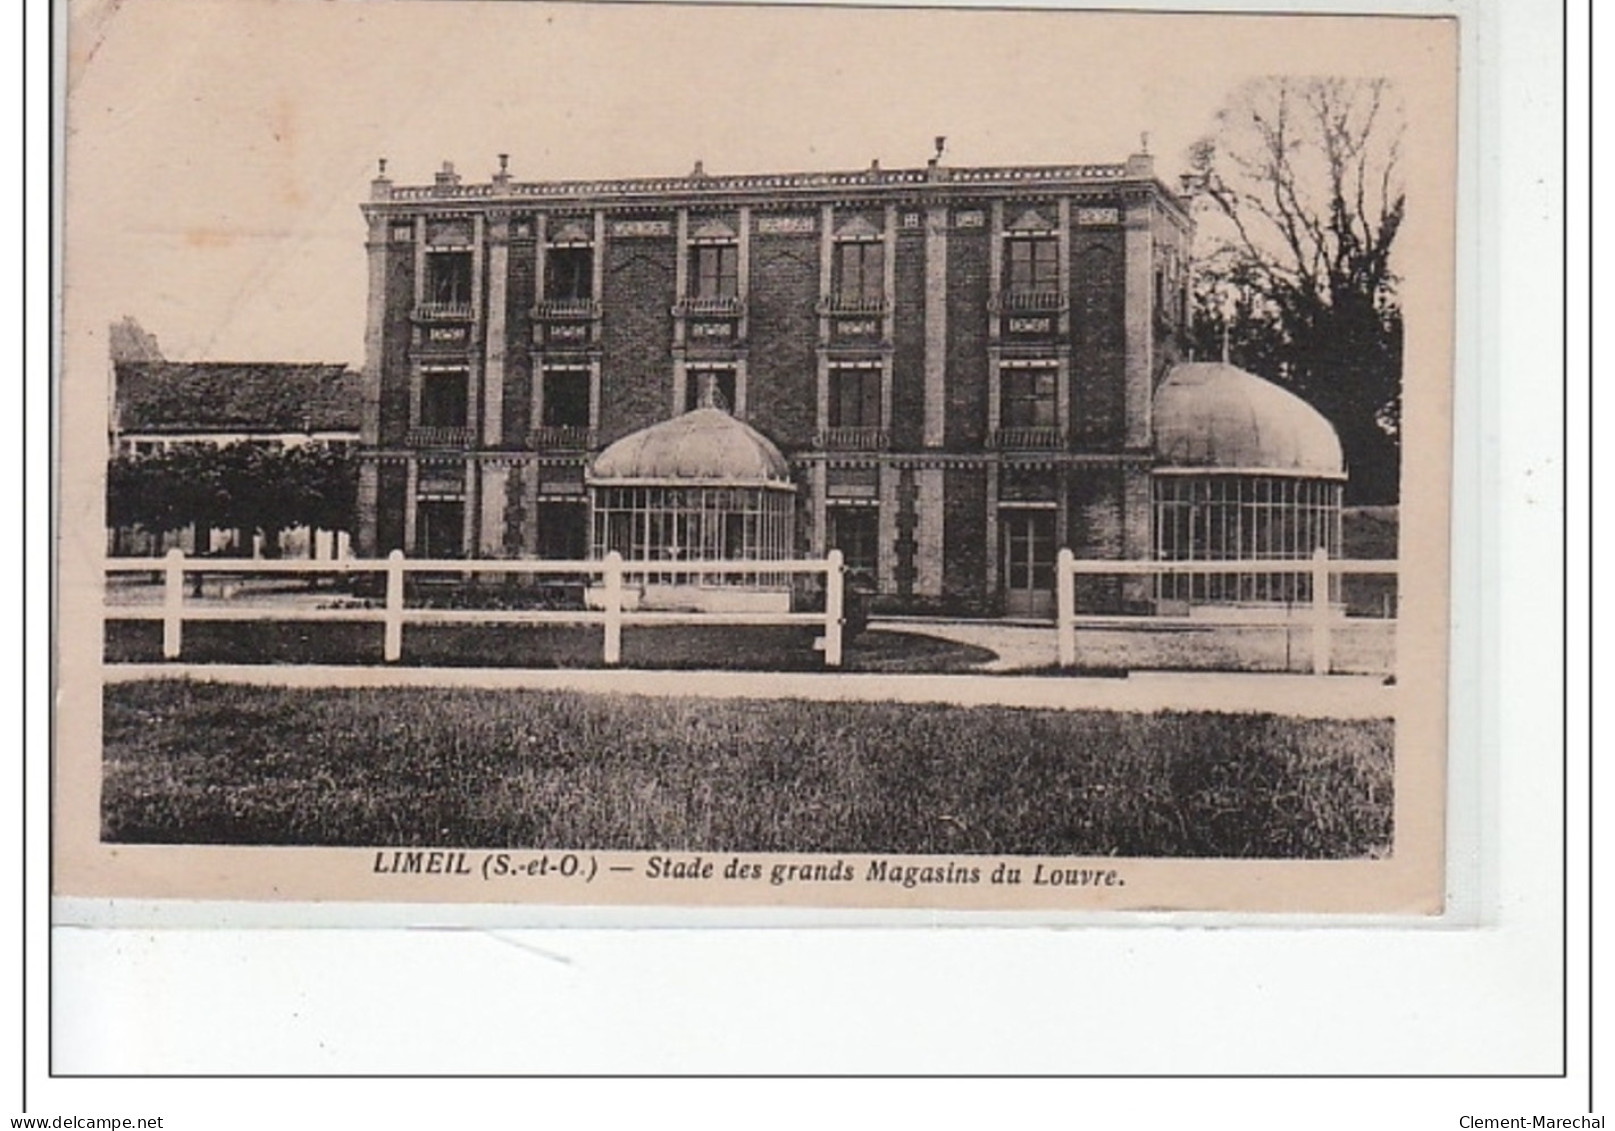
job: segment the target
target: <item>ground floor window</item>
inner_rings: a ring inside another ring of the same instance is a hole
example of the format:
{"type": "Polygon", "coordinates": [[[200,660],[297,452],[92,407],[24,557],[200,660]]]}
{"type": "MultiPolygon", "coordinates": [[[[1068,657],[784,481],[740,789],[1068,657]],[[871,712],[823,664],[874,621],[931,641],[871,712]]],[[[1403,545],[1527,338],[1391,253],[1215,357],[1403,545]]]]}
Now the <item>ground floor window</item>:
{"type": "Polygon", "coordinates": [[[1005,508],[1000,511],[1000,530],[1001,574],[1005,600],[1005,612],[1011,616],[1042,617],[1052,615],[1054,607],[1056,548],[1056,511],[1051,507],[1029,507],[1025,508],[1005,508]]]}
{"type": "Polygon", "coordinates": [[[433,500],[419,500],[416,505],[416,556],[429,559],[460,558],[464,552],[464,503],[460,500],[433,500]]]}
{"type": "MultiPolygon", "coordinates": [[[[1159,474],[1154,477],[1154,524],[1155,556],[1161,560],[1306,560],[1321,546],[1334,558],[1340,554],[1341,482],[1296,476],[1159,474]]],[[[1311,599],[1310,575],[1302,572],[1168,576],[1158,579],[1158,596],[1163,600],[1251,602],[1306,601],[1311,599]]]]}
{"type": "Polygon", "coordinates": [[[828,542],[830,547],[841,551],[848,576],[859,579],[872,586],[876,583],[878,565],[879,513],[877,508],[870,506],[848,507],[832,507],[828,512],[828,542]]]}
{"type": "Polygon", "coordinates": [[[587,557],[588,545],[588,512],[582,500],[572,502],[540,502],[537,509],[537,549],[539,557],[559,561],[577,561],[587,557]]]}

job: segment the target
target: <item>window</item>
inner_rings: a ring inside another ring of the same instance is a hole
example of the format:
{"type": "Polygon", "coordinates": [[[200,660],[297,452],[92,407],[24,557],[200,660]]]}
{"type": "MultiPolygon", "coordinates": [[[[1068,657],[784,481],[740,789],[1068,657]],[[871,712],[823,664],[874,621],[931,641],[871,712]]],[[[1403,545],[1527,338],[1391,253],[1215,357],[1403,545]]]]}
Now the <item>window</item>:
{"type": "Polygon", "coordinates": [[[542,424],[547,427],[573,427],[586,428],[590,426],[590,380],[588,371],[579,369],[546,369],[543,374],[543,390],[542,424]]]}
{"type": "Polygon", "coordinates": [[[839,301],[850,303],[876,303],[884,298],[884,245],[879,242],[848,242],[838,244],[836,249],[837,261],[836,296],[839,301]]]}
{"type": "MultiPolygon", "coordinates": [[[[1331,557],[1339,553],[1340,484],[1332,481],[1272,476],[1188,475],[1155,476],[1155,554],[1161,560],[1304,560],[1321,546],[1331,557]]],[[[1157,578],[1157,597],[1168,600],[1264,602],[1310,600],[1311,578],[1304,570],[1293,573],[1228,573],[1163,575],[1157,578]]]]}
{"type": "Polygon", "coordinates": [[[1057,371],[1054,366],[1003,368],[1000,375],[1001,428],[1043,428],[1057,426],[1057,371]]]}
{"type": "Polygon", "coordinates": [[[416,554],[420,557],[431,559],[458,558],[463,554],[464,516],[464,502],[459,500],[421,500],[417,502],[416,521],[416,554]]]}
{"type": "Polygon", "coordinates": [[[469,251],[459,252],[433,252],[427,256],[427,274],[424,300],[432,304],[449,305],[467,305],[471,304],[472,256],[469,251]]]}
{"type": "Polygon", "coordinates": [[[833,507],[828,511],[829,523],[828,539],[831,547],[841,550],[848,575],[861,577],[872,582],[876,578],[878,559],[878,509],[871,506],[843,507],[833,507]]]}
{"type": "Polygon", "coordinates": [[[593,249],[586,247],[556,247],[548,250],[545,257],[545,299],[550,300],[590,300],[593,296],[593,249]]]}
{"type": "Polygon", "coordinates": [[[1056,290],[1059,286],[1058,241],[1052,238],[1013,238],[1007,241],[1006,284],[1010,291],[1019,293],[1056,290]]]}
{"type": "Polygon", "coordinates": [[[708,387],[712,390],[717,407],[733,412],[736,401],[736,374],[734,368],[705,368],[687,370],[685,398],[685,410],[690,411],[702,405],[708,387]]]}
{"type": "Polygon", "coordinates": [[[692,273],[694,277],[696,297],[705,299],[720,298],[734,298],[738,296],[738,247],[733,244],[716,244],[712,245],[699,245],[692,249],[691,258],[692,273]]]}
{"type": "Polygon", "coordinates": [[[424,372],[421,378],[420,425],[424,427],[462,428],[467,426],[469,413],[468,374],[465,370],[424,372]]]}
{"type": "Polygon", "coordinates": [[[556,560],[582,560],[588,555],[588,509],[580,503],[541,503],[537,506],[537,536],[539,557],[556,560]]]}
{"type": "Polygon", "coordinates": [[[881,423],[882,394],[881,387],[881,372],[877,367],[833,367],[830,372],[829,406],[830,426],[836,428],[878,428],[881,423]]]}

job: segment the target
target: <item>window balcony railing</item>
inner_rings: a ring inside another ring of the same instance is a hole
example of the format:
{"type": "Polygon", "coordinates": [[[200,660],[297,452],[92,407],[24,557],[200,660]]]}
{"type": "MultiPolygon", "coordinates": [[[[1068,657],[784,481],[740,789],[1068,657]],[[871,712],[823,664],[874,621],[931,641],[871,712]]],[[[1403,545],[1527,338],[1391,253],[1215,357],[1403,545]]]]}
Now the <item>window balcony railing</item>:
{"type": "Polygon", "coordinates": [[[744,300],[738,296],[709,297],[685,296],[678,301],[671,311],[675,317],[703,316],[734,317],[739,316],[744,310],[744,300]]]}
{"type": "Polygon", "coordinates": [[[1065,435],[1058,426],[1020,426],[1015,427],[1002,427],[993,432],[989,440],[990,446],[1002,450],[1034,449],[1041,450],[1065,448],[1065,435]]]}
{"type": "Polygon", "coordinates": [[[1059,291],[1051,289],[1009,289],[1001,293],[990,303],[993,313],[1053,312],[1063,311],[1066,307],[1066,298],[1059,291]]]}
{"type": "Polygon", "coordinates": [[[874,297],[870,298],[845,295],[831,295],[819,300],[816,306],[817,313],[822,316],[837,315],[854,315],[879,316],[886,314],[887,306],[884,297],[874,297]]]}
{"type": "Polygon", "coordinates": [[[882,428],[870,426],[841,426],[828,428],[818,435],[817,444],[822,450],[857,451],[884,451],[889,445],[888,431],[882,428]]]}
{"type": "Polygon", "coordinates": [[[470,302],[420,302],[415,309],[415,318],[424,321],[463,321],[472,319],[473,308],[470,302]]]}
{"type": "Polygon", "coordinates": [[[596,430],[583,425],[541,425],[532,430],[531,438],[534,447],[540,450],[555,450],[578,451],[590,450],[596,445],[596,430]]]}
{"type": "Polygon", "coordinates": [[[475,442],[476,430],[469,426],[443,426],[421,425],[410,428],[408,435],[409,446],[420,447],[447,447],[462,448],[471,446],[475,442]]]}
{"type": "Polygon", "coordinates": [[[540,319],[569,319],[598,318],[601,314],[601,305],[591,298],[558,298],[538,300],[533,310],[533,317],[540,319]]]}

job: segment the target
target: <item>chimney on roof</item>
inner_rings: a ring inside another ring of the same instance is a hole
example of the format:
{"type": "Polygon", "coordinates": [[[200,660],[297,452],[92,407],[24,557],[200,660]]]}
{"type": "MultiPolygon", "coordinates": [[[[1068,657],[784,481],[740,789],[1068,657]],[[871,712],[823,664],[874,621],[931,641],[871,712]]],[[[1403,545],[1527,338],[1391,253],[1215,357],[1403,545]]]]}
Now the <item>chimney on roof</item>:
{"type": "Polygon", "coordinates": [[[378,157],[377,162],[377,173],[371,183],[371,200],[386,200],[390,198],[392,190],[393,182],[387,175],[387,157],[378,157]]]}
{"type": "Polygon", "coordinates": [[[692,170],[689,176],[693,179],[697,179],[705,177],[704,162],[698,158],[695,162],[692,170]]]}
{"type": "Polygon", "coordinates": [[[441,168],[435,175],[435,188],[441,192],[459,186],[461,179],[452,162],[445,160],[441,168]]]}
{"type": "Polygon", "coordinates": [[[1148,133],[1143,133],[1140,138],[1141,144],[1141,151],[1130,156],[1127,160],[1125,167],[1126,175],[1130,177],[1151,178],[1155,177],[1154,160],[1148,148],[1149,137],[1148,133]]]}

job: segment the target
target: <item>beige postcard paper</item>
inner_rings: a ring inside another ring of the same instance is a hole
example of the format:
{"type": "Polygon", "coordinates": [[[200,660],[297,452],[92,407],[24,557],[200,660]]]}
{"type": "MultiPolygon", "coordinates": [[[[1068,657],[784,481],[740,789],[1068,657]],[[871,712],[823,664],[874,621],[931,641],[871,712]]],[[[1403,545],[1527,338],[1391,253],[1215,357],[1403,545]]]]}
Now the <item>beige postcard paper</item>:
{"type": "Polygon", "coordinates": [[[1437,914],[1443,909],[1451,399],[1454,381],[1458,25],[1444,18],[742,6],[231,0],[72,4],[66,42],[54,892],[77,897],[569,906],[1437,914]]]}

